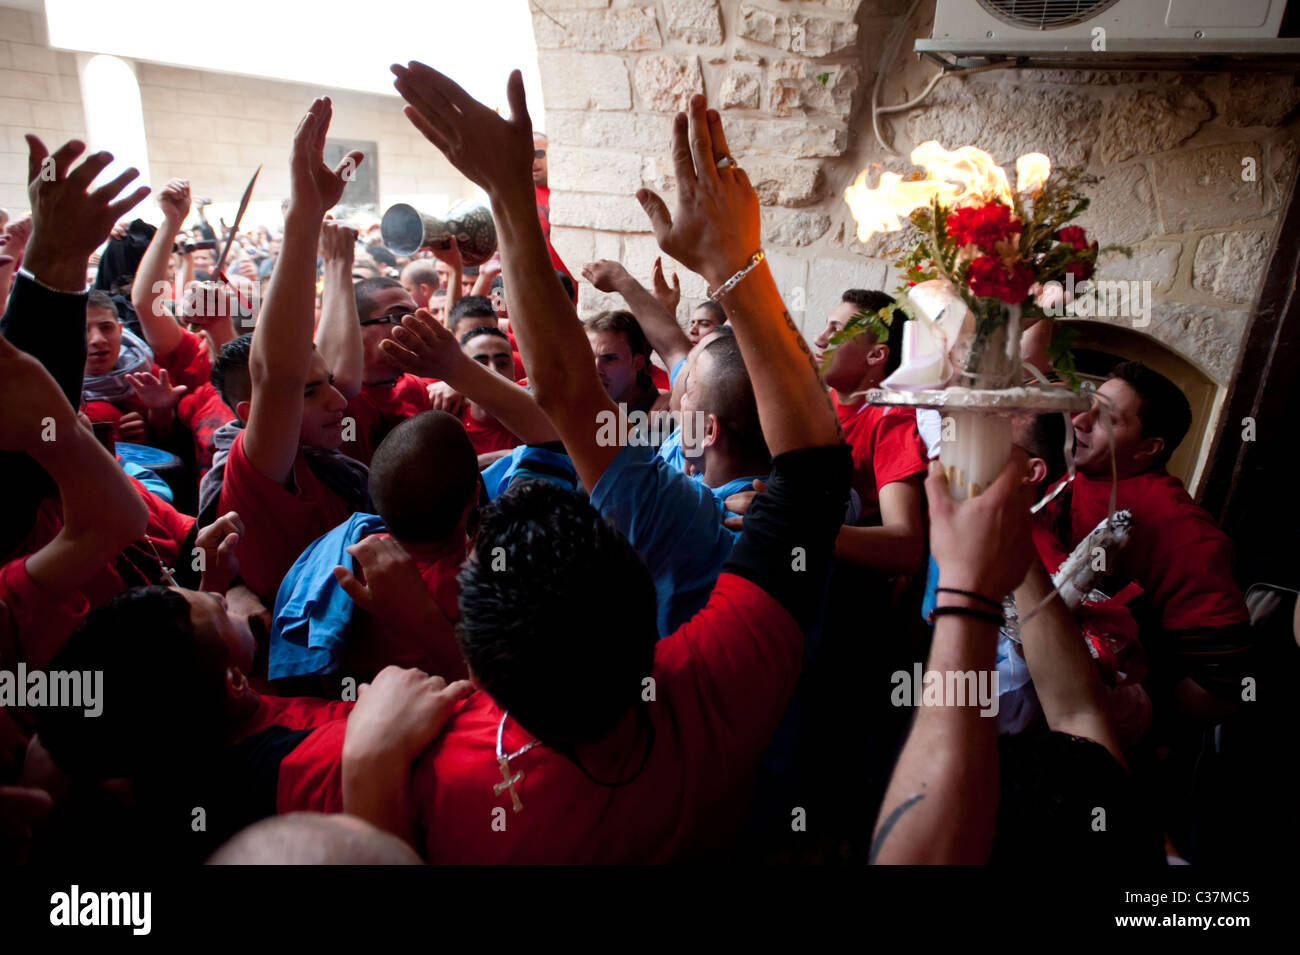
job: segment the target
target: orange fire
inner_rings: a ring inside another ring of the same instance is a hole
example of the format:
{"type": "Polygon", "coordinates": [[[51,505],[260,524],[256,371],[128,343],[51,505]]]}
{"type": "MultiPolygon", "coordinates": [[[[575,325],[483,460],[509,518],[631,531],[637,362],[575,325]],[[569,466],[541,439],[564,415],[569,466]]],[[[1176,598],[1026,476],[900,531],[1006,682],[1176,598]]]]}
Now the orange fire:
{"type": "MultiPolygon", "coordinates": [[[[858,240],[865,243],[875,233],[897,231],[905,218],[917,209],[929,205],[936,196],[946,207],[971,201],[997,199],[1011,206],[1012,192],[1006,174],[987,152],[969,145],[949,152],[935,140],[918,145],[911,155],[912,163],[927,170],[925,179],[907,181],[895,173],[883,172],[875,189],[866,186],[868,172],[863,170],[844,194],[858,227],[858,240]]],[[[1050,159],[1041,153],[1029,153],[1017,159],[1018,192],[1036,193],[1050,174],[1050,159]]]]}

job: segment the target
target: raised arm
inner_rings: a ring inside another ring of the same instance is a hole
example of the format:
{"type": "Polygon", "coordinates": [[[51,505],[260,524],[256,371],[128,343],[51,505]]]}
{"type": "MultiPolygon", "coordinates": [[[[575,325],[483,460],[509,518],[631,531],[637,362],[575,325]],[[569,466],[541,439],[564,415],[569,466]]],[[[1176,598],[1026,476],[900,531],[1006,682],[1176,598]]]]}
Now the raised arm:
{"type": "Polygon", "coordinates": [[[333,171],[323,163],[323,148],[333,110],[329,98],[317,98],[297,128],[290,154],[291,192],[281,252],[268,287],[250,353],[252,402],[243,450],[254,467],[267,478],[280,482],[288,481],[300,440],[304,393],[314,349],[312,337],[315,309],[316,258],[324,213],[337,203],[346,184],[345,169],[355,169],[363,157],[356,150],[349,153],[333,171]]]}
{"type": "MultiPolygon", "coordinates": [[[[760,248],[761,229],[758,197],[745,172],[733,163],[719,170],[718,161],[729,154],[718,112],[706,109],[703,95],[691,98],[689,116],[679,113],[674,123],[672,152],[679,202],[673,214],[659,196],[646,189],[636,194],[646,211],[662,251],[699,274],[715,289],[746,267],[760,248]]],[[[810,349],[785,309],[765,259],[747,273],[720,301],[733,327],[751,378],[764,436],[773,458],[790,450],[841,443],[843,437],[828,395],[820,383],[810,349]]]]}
{"type": "Polygon", "coordinates": [[[665,307],[657,296],[640,284],[621,263],[611,260],[599,260],[583,267],[582,276],[600,291],[619,293],[636,319],[652,348],[658,353],[669,369],[685,358],[691,349],[691,342],[678,324],[671,310],[665,307]]]}
{"type": "Polygon", "coordinates": [[[160,291],[168,288],[166,274],[174,239],[190,209],[190,186],[186,179],[171,179],[160,192],[157,198],[165,219],[155,233],[138,267],[132,288],[131,299],[146,339],[159,362],[163,364],[182,342],[182,330],[173,315],[165,308],[160,291]]]}
{"type": "Polygon", "coordinates": [[[621,449],[596,442],[600,413],[616,413],[616,407],[599,382],[591,358],[590,346],[574,308],[556,275],[538,217],[530,172],[533,152],[531,123],[526,107],[521,73],[513,71],[508,82],[509,121],[471,98],[453,81],[423,64],[413,62],[407,67],[393,65],[397,90],[407,102],[406,116],[462,173],[485,189],[491,199],[500,249],[511,322],[536,401],[555,426],[585,486],[593,487],[621,449]]]}
{"type": "MultiPolygon", "coordinates": [[[[1123,764],[1122,750],[1105,713],[1104,692],[1099,673],[1086,647],[1079,625],[1057,594],[1031,619],[1021,625],[1021,636],[1026,662],[1050,729],[1094,740],[1102,745],[1123,764]]],[[[1035,557],[1023,582],[1015,592],[1017,606],[1025,613],[1040,603],[1053,589],[1052,581],[1039,558],[1035,557]]]]}
{"type": "Polygon", "coordinates": [[[357,236],[357,230],[327,219],[322,226],[320,251],[324,269],[321,317],[315,336],[316,347],[334,374],[334,385],[349,401],[362,389],[364,364],[363,344],[352,280],[352,272],[357,236]]]}
{"type": "MultiPolygon", "coordinates": [[[[113,457],[97,442],[89,429],[83,426],[55,381],[37,360],[0,337],[0,406],[6,410],[0,417],[0,450],[26,452],[44,468],[57,484],[62,506],[63,525],[54,538],[26,559],[26,573],[39,590],[60,600],[70,597],[121,550],[144,533],[148,517],[145,504],[113,457]]],[[[35,667],[45,666],[58,647],[26,647],[28,662],[35,667]]]]}
{"type": "MultiPolygon", "coordinates": [[[[978,702],[945,700],[945,705],[920,707],[892,775],[876,826],[870,860],[884,864],[983,864],[991,851],[999,794],[997,723],[994,713],[983,712],[978,702]]],[[[939,567],[939,586],[984,595],[985,602],[947,591],[940,594],[939,607],[989,614],[988,601],[998,602],[1022,580],[1031,556],[1029,500],[1023,485],[1024,457],[1013,454],[999,478],[981,495],[960,503],[951,498],[943,471],[935,461],[925,487],[930,504],[932,552],[939,567]]],[[[938,615],[926,670],[941,674],[994,672],[999,623],[978,617],[951,613],[938,615]]]]}
{"type": "Polygon", "coordinates": [[[528,445],[537,445],[560,440],[556,429],[528,391],[469,357],[462,349],[453,335],[426,310],[420,308],[415,315],[404,318],[402,326],[394,328],[391,338],[381,343],[379,348],[397,367],[422,377],[439,379],[459,393],[483,408],[528,445]]]}

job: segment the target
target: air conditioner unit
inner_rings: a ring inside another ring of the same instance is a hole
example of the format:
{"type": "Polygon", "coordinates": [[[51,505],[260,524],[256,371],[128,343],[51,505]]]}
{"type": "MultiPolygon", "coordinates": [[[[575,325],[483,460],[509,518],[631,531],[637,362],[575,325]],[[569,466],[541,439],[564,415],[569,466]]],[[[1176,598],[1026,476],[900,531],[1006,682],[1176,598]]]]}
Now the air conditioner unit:
{"type": "Polygon", "coordinates": [[[1174,57],[1249,58],[1296,57],[1300,52],[1300,39],[1278,39],[1286,9],[1286,0],[937,0],[932,37],[915,41],[915,51],[933,56],[997,58],[1017,57],[1052,60],[1068,59],[1095,67],[1109,65],[1106,60],[1174,57]]]}

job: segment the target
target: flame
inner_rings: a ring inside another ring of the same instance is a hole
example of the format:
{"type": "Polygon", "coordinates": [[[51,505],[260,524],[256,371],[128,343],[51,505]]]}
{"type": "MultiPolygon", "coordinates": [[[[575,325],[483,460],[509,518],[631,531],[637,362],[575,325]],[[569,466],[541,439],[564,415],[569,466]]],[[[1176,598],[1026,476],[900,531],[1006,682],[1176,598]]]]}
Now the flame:
{"type": "MultiPolygon", "coordinates": [[[[896,231],[902,227],[902,220],[917,209],[929,205],[936,196],[947,207],[969,201],[995,199],[1012,206],[1012,192],[1006,174],[987,152],[969,145],[949,152],[934,140],[918,145],[911,154],[912,163],[926,170],[926,178],[907,181],[895,173],[883,172],[876,188],[869,188],[866,183],[868,172],[863,170],[845,193],[845,199],[858,226],[858,240],[865,243],[875,233],[896,231]]],[[[1031,153],[1017,159],[1019,191],[1038,191],[1050,172],[1050,161],[1043,154],[1031,153]]]]}
{"type": "Polygon", "coordinates": [[[1037,194],[1050,175],[1051,167],[1050,159],[1046,155],[1039,153],[1029,153],[1019,157],[1016,162],[1017,178],[1017,192],[1022,193],[1037,194]]]}

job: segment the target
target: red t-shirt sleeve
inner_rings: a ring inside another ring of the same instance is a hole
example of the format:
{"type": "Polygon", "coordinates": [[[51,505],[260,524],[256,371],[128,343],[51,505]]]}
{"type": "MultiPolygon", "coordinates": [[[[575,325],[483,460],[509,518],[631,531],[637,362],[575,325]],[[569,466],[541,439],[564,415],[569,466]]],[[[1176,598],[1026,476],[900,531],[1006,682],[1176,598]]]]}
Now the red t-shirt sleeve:
{"type": "Polygon", "coordinates": [[[720,574],[706,606],[656,646],[654,676],[662,684],[659,698],[671,701],[678,724],[700,731],[689,735],[705,747],[693,758],[718,760],[720,765],[753,765],[773,735],[800,676],[804,647],[803,633],[786,609],[758,585],[741,576],[725,572],[720,574]]]}
{"type": "Polygon", "coordinates": [[[27,574],[26,556],[6,562],[0,570],[0,664],[9,670],[21,659],[36,667],[44,666],[66,639],[79,625],[89,609],[88,600],[78,591],[62,596],[52,595],[41,589],[27,574]]]}
{"type": "Polygon", "coordinates": [[[159,365],[167,371],[172,380],[173,385],[185,385],[192,393],[205,383],[209,383],[212,366],[206,343],[202,337],[185,329],[181,329],[182,337],[180,344],[167,357],[155,356],[159,365]]]}
{"type": "Polygon", "coordinates": [[[349,511],[343,501],[319,482],[299,452],[294,463],[294,478],[298,494],[261,474],[246,457],[243,447],[244,431],[235,438],[226,462],[219,506],[221,514],[233,510],[240,514],[246,530],[236,550],[241,574],[254,592],[269,606],[273,602],[282,578],[298,556],[313,539],[347,518],[349,511]]]}
{"type": "Polygon", "coordinates": [[[877,430],[872,457],[872,465],[875,475],[877,492],[888,484],[903,480],[928,469],[928,457],[918,430],[914,413],[882,414],[877,430]]]}

